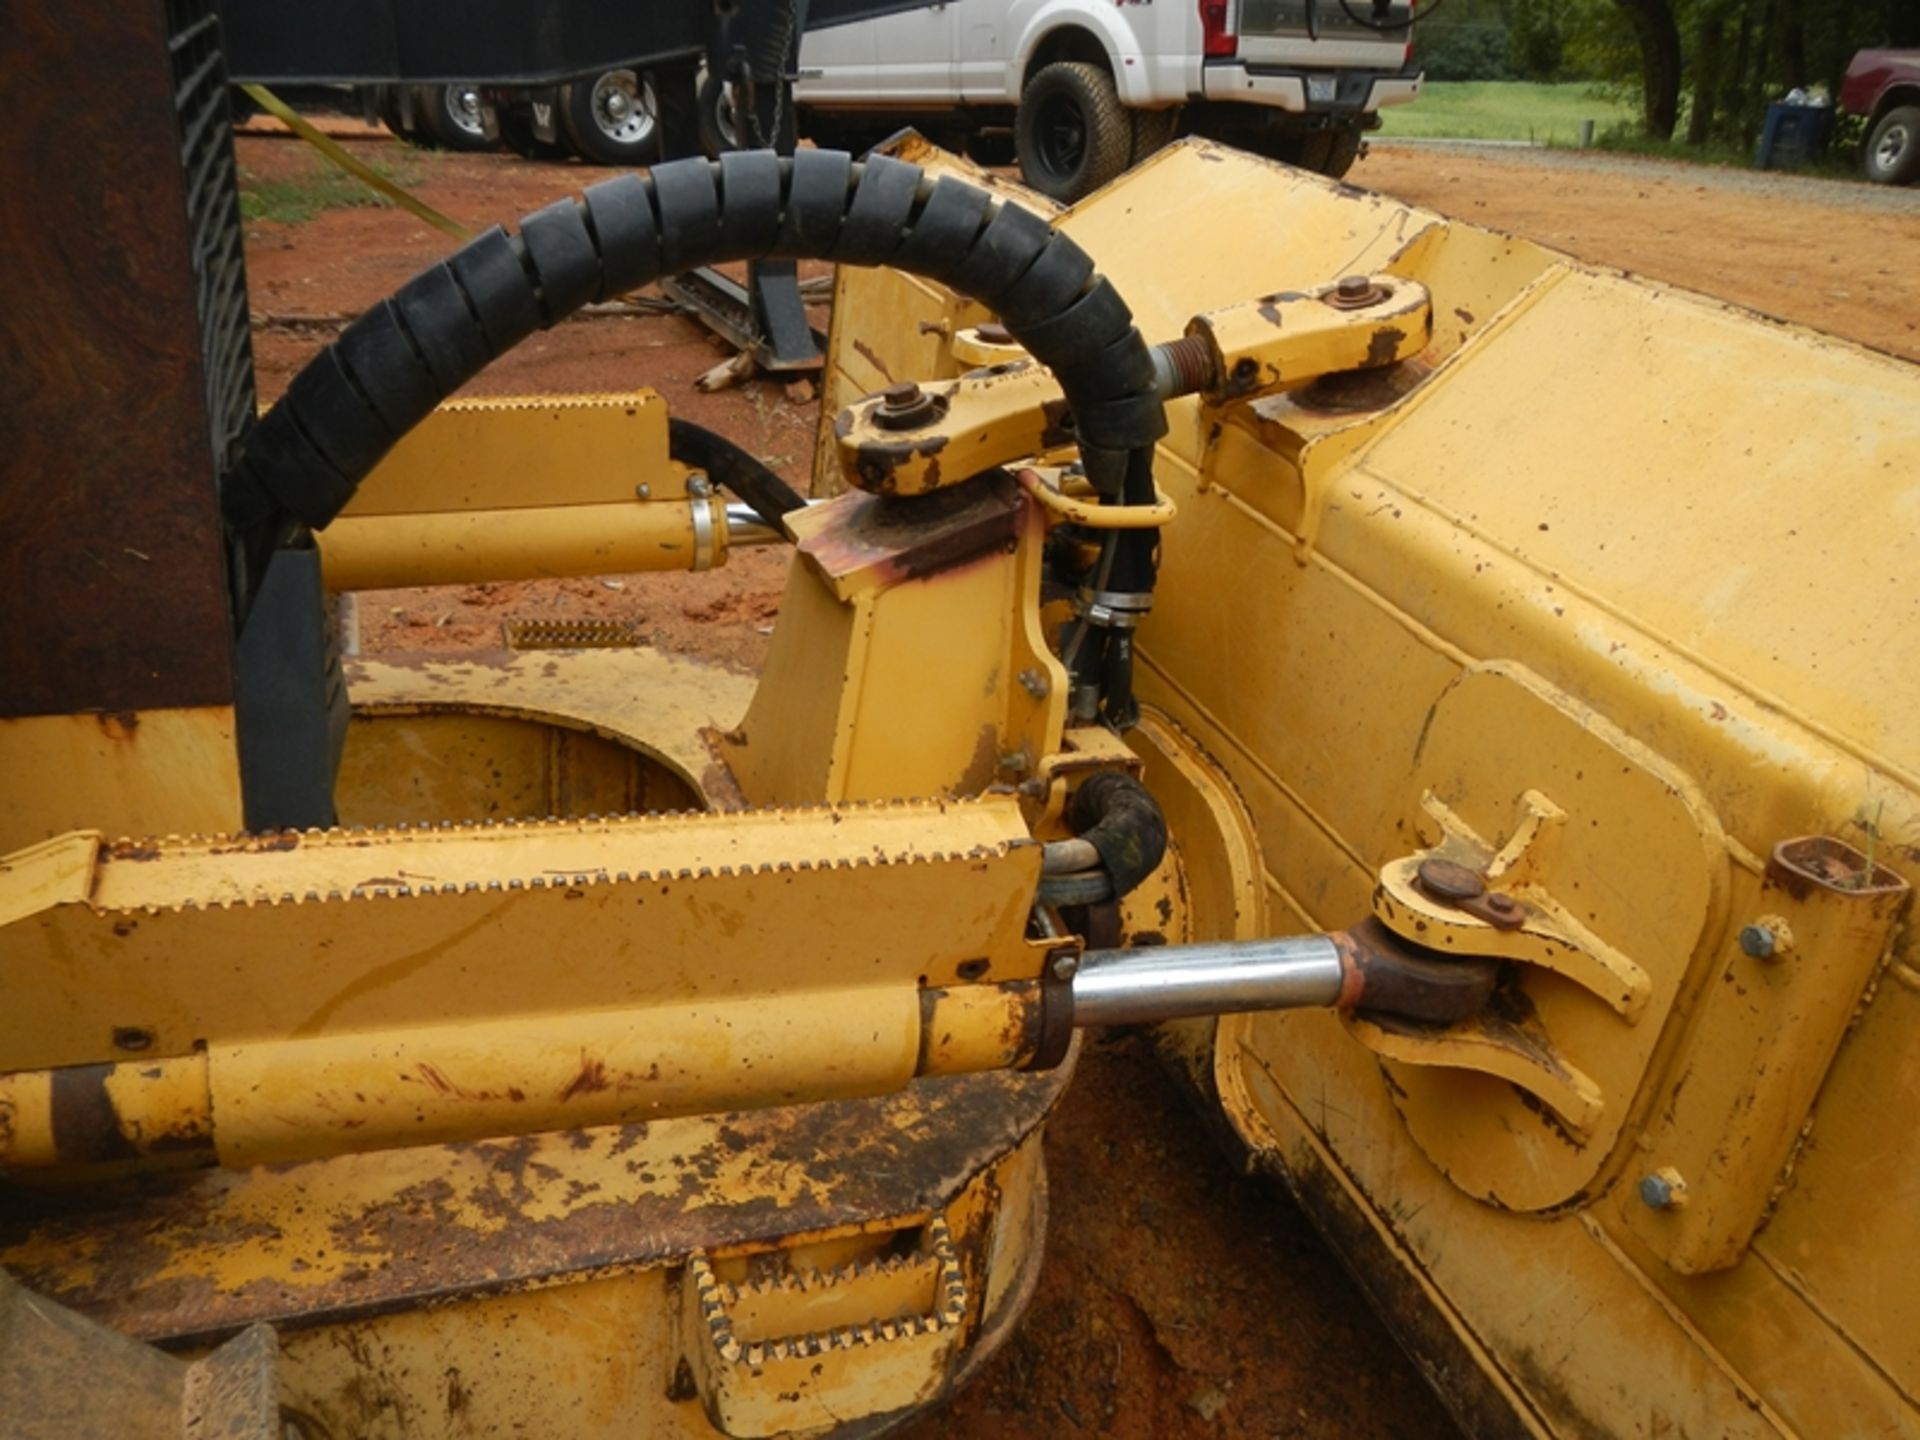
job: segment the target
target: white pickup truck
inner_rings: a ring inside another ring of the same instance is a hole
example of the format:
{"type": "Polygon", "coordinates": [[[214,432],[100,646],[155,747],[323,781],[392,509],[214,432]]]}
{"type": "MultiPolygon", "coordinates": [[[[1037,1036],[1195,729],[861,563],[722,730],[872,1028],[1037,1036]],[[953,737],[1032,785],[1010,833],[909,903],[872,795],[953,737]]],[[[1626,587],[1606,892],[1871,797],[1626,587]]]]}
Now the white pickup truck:
{"type": "Polygon", "coordinates": [[[885,18],[807,33],[801,47],[797,91],[802,130],[821,142],[859,148],[909,122],[946,143],[962,142],[985,162],[1005,162],[1008,133],[1027,183],[1053,197],[1070,200],[1089,192],[1184,130],[1205,134],[1337,177],[1349,169],[1380,108],[1413,100],[1422,86],[1410,44],[1413,0],[953,0],[885,18]]]}

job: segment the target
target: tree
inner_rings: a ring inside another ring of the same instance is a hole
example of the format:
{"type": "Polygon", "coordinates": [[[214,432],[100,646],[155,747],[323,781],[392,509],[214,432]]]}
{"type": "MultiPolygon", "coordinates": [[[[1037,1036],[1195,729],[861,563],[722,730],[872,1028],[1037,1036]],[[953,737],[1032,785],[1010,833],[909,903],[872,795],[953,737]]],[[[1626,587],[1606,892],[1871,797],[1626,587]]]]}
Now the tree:
{"type": "Polygon", "coordinates": [[[1644,91],[1644,124],[1649,135],[1662,140],[1671,139],[1677,123],[1682,80],[1682,54],[1680,36],[1671,0],[1614,0],[1625,11],[1639,44],[1644,91]]]}

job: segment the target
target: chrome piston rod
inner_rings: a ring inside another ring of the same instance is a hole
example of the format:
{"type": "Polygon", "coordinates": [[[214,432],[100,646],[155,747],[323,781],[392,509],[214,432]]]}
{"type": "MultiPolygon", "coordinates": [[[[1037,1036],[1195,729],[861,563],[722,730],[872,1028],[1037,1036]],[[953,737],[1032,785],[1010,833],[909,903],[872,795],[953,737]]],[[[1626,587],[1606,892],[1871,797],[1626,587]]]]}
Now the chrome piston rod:
{"type": "Polygon", "coordinates": [[[1071,980],[1073,1023],[1078,1026],[1148,1023],[1195,1016],[1273,1009],[1335,1006],[1349,983],[1349,968],[1331,937],[1310,936],[1086,952],[1071,980]]]}

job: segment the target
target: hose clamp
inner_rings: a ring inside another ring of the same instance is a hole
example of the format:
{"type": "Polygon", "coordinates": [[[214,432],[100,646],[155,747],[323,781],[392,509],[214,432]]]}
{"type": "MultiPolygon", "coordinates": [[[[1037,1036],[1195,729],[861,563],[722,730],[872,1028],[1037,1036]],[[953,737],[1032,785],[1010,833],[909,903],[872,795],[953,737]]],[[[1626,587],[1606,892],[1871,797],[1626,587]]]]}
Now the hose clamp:
{"type": "Polygon", "coordinates": [[[716,521],[711,482],[703,475],[695,474],[688,477],[687,485],[694,541],[693,571],[703,571],[712,568],[716,557],[716,521]]]}
{"type": "Polygon", "coordinates": [[[1075,613],[1094,625],[1111,629],[1134,629],[1152,608],[1153,592],[1118,592],[1084,589],[1078,592],[1074,604],[1075,613]]]}

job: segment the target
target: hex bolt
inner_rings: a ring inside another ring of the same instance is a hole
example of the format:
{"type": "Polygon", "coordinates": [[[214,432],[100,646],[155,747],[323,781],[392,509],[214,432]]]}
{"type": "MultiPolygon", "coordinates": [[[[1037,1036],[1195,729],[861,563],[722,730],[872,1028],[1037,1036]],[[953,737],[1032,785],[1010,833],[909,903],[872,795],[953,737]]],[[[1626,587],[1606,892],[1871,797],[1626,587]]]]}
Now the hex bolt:
{"type": "Polygon", "coordinates": [[[1686,1201],[1687,1184],[1678,1171],[1670,1167],[1662,1167],[1642,1177],[1639,1186],[1640,1199],[1649,1208],[1661,1211],[1673,1210],[1683,1207],[1686,1201]]]}
{"type": "Polygon", "coordinates": [[[1517,907],[1517,903],[1513,897],[1504,893],[1494,893],[1487,896],[1486,901],[1488,908],[1500,914],[1511,914],[1517,907]]]}
{"type": "Polygon", "coordinates": [[[706,498],[712,495],[712,483],[705,474],[698,472],[691,472],[687,479],[686,486],[689,496],[696,498],[706,498]]]}
{"type": "Polygon", "coordinates": [[[651,487],[649,483],[642,482],[635,485],[635,494],[638,499],[645,500],[650,499],[651,493],[651,487]]]}
{"type": "Polygon", "coordinates": [[[992,345],[1007,345],[1012,343],[1012,335],[1005,326],[996,322],[988,322],[977,327],[976,336],[981,343],[992,345]]]}
{"type": "Polygon", "coordinates": [[[1483,876],[1465,865],[1436,857],[1430,857],[1421,861],[1417,871],[1417,878],[1422,889],[1435,898],[1446,902],[1456,902],[1476,899],[1485,893],[1486,888],[1483,876]]]}
{"type": "Polygon", "coordinates": [[[1764,924],[1750,923],[1741,928],[1738,939],[1740,949],[1750,958],[1766,960],[1774,958],[1777,953],[1777,943],[1774,931],[1764,924]]]}
{"type": "Polygon", "coordinates": [[[890,386],[881,392],[880,401],[874,412],[874,421],[884,429],[898,430],[918,428],[933,419],[939,411],[938,402],[914,382],[902,382],[890,386]]]}
{"type": "Polygon", "coordinates": [[[1366,275],[1348,275],[1340,278],[1332,295],[1328,297],[1328,303],[1339,309],[1361,309],[1377,303],[1384,298],[1383,291],[1366,275]]]}
{"type": "Polygon", "coordinates": [[[1079,955],[1071,952],[1055,955],[1050,964],[1050,972],[1053,978],[1060,981],[1071,981],[1078,972],[1080,965],[1079,955]]]}
{"type": "Polygon", "coordinates": [[[1038,700],[1046,699],[1050,692],[1050,682],[1045,672],[1037,668],[1027,668],[1019,672],[1017,679],[1022,689],[1032,698],[1038,700]]]}

